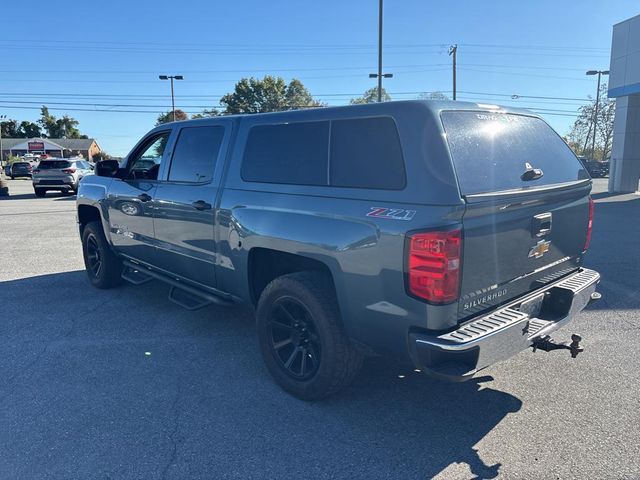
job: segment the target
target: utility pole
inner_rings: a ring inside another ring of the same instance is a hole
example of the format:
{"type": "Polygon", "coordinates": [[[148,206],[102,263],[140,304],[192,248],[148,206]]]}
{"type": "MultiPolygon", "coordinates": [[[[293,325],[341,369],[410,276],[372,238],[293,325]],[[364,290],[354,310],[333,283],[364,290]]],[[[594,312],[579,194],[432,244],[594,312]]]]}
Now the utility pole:
{"type": "Polygon", "coordinates": [[[172,113],[174,122],[176,121],[175,112],[174,87],[174,79],[177,80],[183,80],[184,77],[181,75],[173,75],[169,76],[165,75],[159,75],[159,79],[162,80],[170,80],[171,88],[172,113]]]}
{"type": "Polygon", "coordinates": [[[449,55],[452,56],[452,63],[453,85],[453,99],[455,102],[456,98],[456,88],[457,90],[456,83],[456,72],[457,54],[457,50],[458,46],[459,45],[455,44],[450,46],[449,51],[449,55]]]}
{"type": "Polygon", "coordinates": [[[378,40],[378,70],[377,74],[369,74],[369,78],[378,78],[377,87],[377,102],[382,102],[382,78],[392,78],[394,75],[389,73],[385,74],[382,73],[382,62],[383,30],[383,0],[379,0],[379,5],[378,40]]]}
{"type": "Polygon", "coordinates": [[[597,130],[598,113],[599,105],[599,98],[601,79],[601,75],[609,75],[609,70],[590,70],[586,72],[586,75],[598,75],[597,88],[596,97],[596,101],[594,109],[593,120],[593,134],[591,154],[591,159],[595,161],[595,145],[597,130]]]}
{"type": "Polygon", "coordinates": [[[379,7],[378,38],[378,79],[378,86],[377,95],[379,104],[382,100],[382,66],[383,30],[383,0],[379,0],[379,7]]]}
{"type": "Polygon", "coordinates": [[[4,157],[3,153],[2,136],[2,124],[5,119],[6,119],[6,115],[4,114],[0,116],[0,170],[1,168],[4,172],[4,157]]]}

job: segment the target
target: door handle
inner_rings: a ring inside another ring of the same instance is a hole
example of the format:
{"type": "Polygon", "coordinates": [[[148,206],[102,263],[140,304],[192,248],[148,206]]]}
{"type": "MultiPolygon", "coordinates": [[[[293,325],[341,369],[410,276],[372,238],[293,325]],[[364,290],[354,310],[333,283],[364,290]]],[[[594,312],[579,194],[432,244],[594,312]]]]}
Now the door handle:
{"type": "Polygon", "coordinates": [[[138,196],[137,198],[142,202],[147,202],[153,199],[152,198],[149,194],[144,193],[139,195],[138,196]]]}
{"type": "Polygon", "coordinates": [[[202,200],[200,200],[192,202],[192,206],[196,209],[201,211],[204,210],[209,210],[213,207],[208,203],[202,200]]]}
{"type": "Polygon", "coordinates": [[[552,224],[552,213],[550,212],[549,212],[533,216],[533,229],[532,233],[537,237],[541,237],[551,232],[552,224]]]}

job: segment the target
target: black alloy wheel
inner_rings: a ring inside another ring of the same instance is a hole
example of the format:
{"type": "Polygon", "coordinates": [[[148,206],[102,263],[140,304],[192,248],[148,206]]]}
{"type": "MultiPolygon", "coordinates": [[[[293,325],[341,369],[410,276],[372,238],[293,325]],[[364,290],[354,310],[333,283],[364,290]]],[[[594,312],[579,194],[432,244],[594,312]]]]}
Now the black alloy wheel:
{"type": "Polygon", "coordinates": [[[112,288],[122,283],[122,262],[110,247],[107,241],[100,221],[93,221],[85,225],[82,230],[83,257],[86,269],[87,275],[91,284],[98,288],[112,288]]]}
{"type": "Polygon", "coordinates": [[[102,265],[102,257],[100,249],[97,238],[93,233],[89,233],[86,240],[86,251],[87,261],[90,272],[95,278],[99,278],[101,273],[102,265]]]}
{"type": "Polygon", "coordinates": [[[363,356],[350,341],[343,328],[333,283],[330,275],[321,271],[302,271],[283,275],[272,280],[261,292],[256,311],[258,340],[265,365],[276,382],[286,391],[303,400],[316,400],[332,394],[349,385],[357,374],[362,364],[363,356]]]}
{"type": "Polygon", "coordinates": [[[303,304],[294,298],[285,296],[278,299],[273,303],[268,322],[269,336],[272,353],[282,369],[289,375],[297,380],[306,380],[312,378],[316,373],[321,363],[321,343],[311,314],[303,304]]]}

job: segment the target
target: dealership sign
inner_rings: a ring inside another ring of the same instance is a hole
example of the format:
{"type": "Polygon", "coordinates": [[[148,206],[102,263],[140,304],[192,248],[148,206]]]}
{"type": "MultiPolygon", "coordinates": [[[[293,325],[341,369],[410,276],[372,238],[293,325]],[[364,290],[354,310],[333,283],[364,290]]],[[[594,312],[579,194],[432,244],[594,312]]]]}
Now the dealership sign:
{"type": "Polygon", "coordinates": [[[28,150],[29,152],[34,151],[43,151],[45,150],[45,146],[44,142],[28,142],[28,150]]]}

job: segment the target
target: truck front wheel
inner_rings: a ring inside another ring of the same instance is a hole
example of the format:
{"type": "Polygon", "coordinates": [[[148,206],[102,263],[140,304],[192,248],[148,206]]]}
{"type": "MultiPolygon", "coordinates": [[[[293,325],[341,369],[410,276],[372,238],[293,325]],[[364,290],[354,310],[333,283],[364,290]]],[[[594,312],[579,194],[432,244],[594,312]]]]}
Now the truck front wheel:
{"type": "Polygon", "coordinates": [[[90,282],[97,288],[105,289],[114,287],[122,283],[122,265],[116,254],[111,249],[106,239],[101,223],[97,221],[88,223],[84,228],[82,238],[83,254],[86,271],[90,282]]]}
{"type": "Polygon", "coordinates": [[[257,326],[261,353],[271,375],[284,390],[303,400],[313,400],[328,396],[349,385],[360,370],[363,358],[347,337],[341,323],[339,309],[331,280],[325,273],[308,271],[284,275],[270,282],[260,296],[257,309],[257,326]]]}

